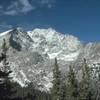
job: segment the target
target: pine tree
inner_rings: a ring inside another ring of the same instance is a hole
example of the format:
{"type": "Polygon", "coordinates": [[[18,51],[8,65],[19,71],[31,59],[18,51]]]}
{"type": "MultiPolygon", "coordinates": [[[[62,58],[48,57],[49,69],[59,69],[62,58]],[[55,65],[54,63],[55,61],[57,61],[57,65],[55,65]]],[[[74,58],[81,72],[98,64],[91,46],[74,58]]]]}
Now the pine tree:
{"type": "Polygon", "coordinates": [[[34,83],[30,83],[27,88],[29,91],[27,94],[27,98],[26,96],[27,99],[25,100],[36,100],[36,93],[34,92],[36,92],[34,87],[33,84],[34,83]]]}
{"type": "Polygon", "coordinates": [[[78,86],[78,80],[76,78],[75,72],[74,71],[72,67],[73,66],[69,66],[68,80],[67,84],[66,88],[67,86],[67,89],[66,100],[78,100],[79,95],[78,86]]]}
{"type": "Polygon", "coordinates": [[[62,91],[61,86],[61,73],[59,69],[58,62],[57,64],[57,59],[55,57],[55,63],[53,71],[53,83],[52,81],[53,85],[52,90],[51,89],[52,96],[52,100],[62,100],[62,93],[61,89],[62,91]]]}
{"type": "Polygon", "coordinates": [[[66,100],[66,92],[67,88],[66,90],[66,85],[63,81],[61,84],[62,84],[61,87],[61,95],[60,100],[66,100]]]}
{"type": "Polygon", "coordinates": [[[11,72],[9,68],[10,68],[9,63],[7,61],[7,51],[8,47],[7,49],[5,38],[3,41],[2,49],[1,58],[0,56],[0,61],[1,61],[3,66],[0,67],[1,68],[0,71],[0,100],[10,100],[11,94],[14,92],[12,91],[11,90],[11,82],[9,80],[9,75],[11,72]]]}
{"type": "Polygon", "coordinates": [[[100,76],[98,76],[98,78],[95,82],[95,89],[94,96],[94,100],[100,100],[100,76]]]}
{"type": "Polygon", "coordinates": [[[93,100],[92,97],[93,94],[91,93],[93,92],[91,84],[92,80],[91,82],[91,70],[87,64],[86,59],[84,59],[83,65],[83,69],[82,72],[83,70],[83,75],[82,80],[80,84],[80,100],[93,100]]]}

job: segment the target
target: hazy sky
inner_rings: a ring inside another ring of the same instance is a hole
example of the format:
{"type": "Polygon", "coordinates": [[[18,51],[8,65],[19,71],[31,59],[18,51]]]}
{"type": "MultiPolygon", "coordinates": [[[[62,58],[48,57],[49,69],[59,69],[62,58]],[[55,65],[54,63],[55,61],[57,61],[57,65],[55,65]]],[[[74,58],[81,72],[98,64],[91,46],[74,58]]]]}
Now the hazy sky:
{"type": "Polygon", "coordinates": [[[85,42],[92,41],[100,41],[100,0],[0,0],[0,31],[3,31],[9,29],[13,27],[20,26],[24,27],[27,30],[31,30],[35,28],[46,28],[51,27],[55,29],[59,32],[72,34],[79,37],[82,41],[87,41],[85,42]]]}

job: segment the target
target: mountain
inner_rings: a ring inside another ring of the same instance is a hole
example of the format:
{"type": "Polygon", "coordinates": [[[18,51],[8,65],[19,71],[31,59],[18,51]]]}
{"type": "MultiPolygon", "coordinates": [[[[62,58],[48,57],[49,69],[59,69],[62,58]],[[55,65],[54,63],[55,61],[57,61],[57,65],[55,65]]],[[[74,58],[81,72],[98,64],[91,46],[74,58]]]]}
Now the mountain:
{"type": "Polygon", "coordinates": [[[3,39],[4,38],[5,38],[7,42],[7,46],[9,47],[8,54],[8,59],[10,63],[11,67],[11,69],[13,72],[11,75],[12,78],[13,76],[13,80],[11,81],[15,81],[19,83],[22,87],[27,86],[28,81],[29,82],[33,82],[33,83],[37,89],[39,89],[42,91],[49,91],[49,90],[52,86],[52,71],[54,63],[54,58],[56,57],[58,61],[59,66],[63,76],[65,76],[68,70],[68,66],[71,64],[74,64],[76,70],[80,72],[81,67],[80,66],[82,63],[83,58],[86,58],[89,65],[95,66],[99,66],[100,58],[100,43],[89,43],[85,44],[81,42],[78,38],[72,35],[67,34],[63,34],[58,32],[51,28],[45,29],[35,29],[31,31],[26,32],[25,30],[19,27],[16,28],[11,30],[5,31],[7,32],[0,33],[0,46],[2,45],[3,39]]]}

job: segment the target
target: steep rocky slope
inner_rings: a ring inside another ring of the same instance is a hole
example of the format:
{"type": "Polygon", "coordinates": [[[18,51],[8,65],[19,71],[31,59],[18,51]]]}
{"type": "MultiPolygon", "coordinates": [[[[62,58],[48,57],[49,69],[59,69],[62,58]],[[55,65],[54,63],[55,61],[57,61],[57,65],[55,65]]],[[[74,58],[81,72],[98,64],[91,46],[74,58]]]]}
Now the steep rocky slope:
{"type": "Polygon", "coordinates": [[[54,62],[54,60],[55,56],[58,60],[58,61],[61,71],[64,75],[68,70],[68,66],[71,64],[74,64],[77,71],[78,70],[80,69],[80,65],[82,61],[83,58],[86,58],[89,64],[89,65],[96,66],[94,65],[99,66],[100,56],[100,43],[92,43],[84,44],[76,37],[72,35],[66,34],[62,34],[58,32],[51,28],[47,29],[35,29],[32,31],[25,32],[22,28],[18,27],[18,28],[10,30],[0,34],[0,45],[1,47],[3,38],[5,38],[7,42],[7,46],[9,47],[8,53],[9,57],[8,57],[13,73],[10,75],[13,77],[13,81],[17,81],[21,86],[26,86],[28,82],[32,82],[35,84],[36,88],[43,90],[48,91],[51,86],[52,88],[52,82],[51,84],[52,78],[52,70],[54,62]]]}

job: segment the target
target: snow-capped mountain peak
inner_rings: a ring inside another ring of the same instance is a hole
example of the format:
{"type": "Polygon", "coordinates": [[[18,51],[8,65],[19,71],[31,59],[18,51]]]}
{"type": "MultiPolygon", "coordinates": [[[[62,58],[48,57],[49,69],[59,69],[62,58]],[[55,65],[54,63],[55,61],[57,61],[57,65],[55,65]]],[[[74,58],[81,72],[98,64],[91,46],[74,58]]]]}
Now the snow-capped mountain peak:
{"type": "Polygon", "coordinates": [[[94,62],[98,63],[100,60],[100,46],[99,42],[98,44],[91,43],[93,44],[85,44],[83,45],[80,40],[76,37],[72,35],[68,34],[63,34],[51,28],[45,29],[40,29],[38,28],[31,31],[26,32],[25,30],[19,27],[2,33],[1,32],[0,39],[0,44],[2,44],[2,41],[4,37],[9,45],[9,50],[8,52],[9,58],[8,58],[13,72],[12,74],[13,80],[18,82],[21,86],[26,86],[26,83],[29,82],[33,82],[36,86],[36,88],[43,90],[48,91],[51,86],[52,88],[52,82],[51,84],[52,78],[52,67],[54,63],[54,59],[56,56],[60,68],[63,73],[63,74],[68,72],[65,72],[68,70],[68,66],[73,63],[73,64],[77,65],[77,69],[79,68],[78,64],[83,57],[87,58],[89,63],[90,64],[94,62]]]}
{"type": "Polygon", "coordinates": [[[59,60],[61,57],[61,60],[63,56],[64,58],[64,55],[69,54],[74,52],[75,54],[75,52],[80,50],[80,47],[81,43],[78,39],[78,38],[71,35],[62,34],[58,32],[57,33],[54,29],[50,28],[47,28],[49,29],[35,29],[31,32],[28,32],[29,36],[31,37],[34,42],[33,47],[34,48],[37,50],[37,49],[48,54],[51,59],[56,58],[54,57],[59,57],[59,60]]]}

